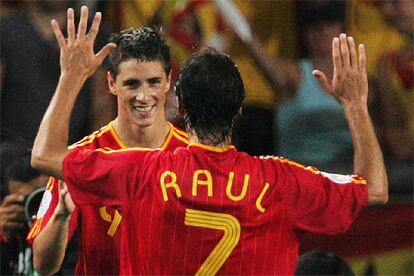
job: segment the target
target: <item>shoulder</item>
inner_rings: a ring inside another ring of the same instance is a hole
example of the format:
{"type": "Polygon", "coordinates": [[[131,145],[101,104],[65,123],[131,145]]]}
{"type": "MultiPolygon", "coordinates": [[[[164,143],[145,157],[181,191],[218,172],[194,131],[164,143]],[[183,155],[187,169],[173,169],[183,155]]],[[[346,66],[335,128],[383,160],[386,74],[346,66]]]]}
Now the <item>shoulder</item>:
{"type": "Polygon", "coordinates": [[[81,160],[85,160],[85,158],[90,161],[94,162],[99,159],[100,160],[107,160],[107,162],[117,164],[132,164],[130,165],[141,163],[141,164],[161,157],[169,154],[170,152],[163,151],[162,149],[156,149],[139,147],[135,147],[120,149],[113,149],[109,147],[102,147],[94,149],[82,148],[78,148],[74,151],[73,156],[75,158],[80,158],[81,160]]]}
{"type": "Polygon", "coordinates": [[[270,166],[275,169],[282,171],[306,171],[312,174],[320,174],[320,171],[316,168],[312,166],[305,165],[295,161],[279,156],[265,155],[267,156],[262,156],[254,157],[258,159],[259,159],[261,163],[267,165],[265,166],[270,166]]]}
{"type": "Polygon", "coordinates": [[[79,141],[69,146],[68,149],[71,150],[79,148],[88,149],[95,149],[105,147],[112,149],[118,149],[123,147],[119,144],[112,131],[111,122],[100,129],[83,138],[79,141]]]}
{"type": "Polygon", "coordinates": [[[186,132],[178,128],[172,124],[170,124],[171,128],[169,133],[165,141],[163,146],[160,148],[168,150],[173,150],[179,147],[185,147],[189,144],[188,135],[186,132]]]}

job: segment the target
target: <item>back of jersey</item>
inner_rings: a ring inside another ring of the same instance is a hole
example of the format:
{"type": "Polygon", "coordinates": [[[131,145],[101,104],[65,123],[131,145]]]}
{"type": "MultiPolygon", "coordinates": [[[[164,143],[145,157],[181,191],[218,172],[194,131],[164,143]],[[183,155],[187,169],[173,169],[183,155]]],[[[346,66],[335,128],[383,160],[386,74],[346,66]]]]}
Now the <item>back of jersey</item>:
{"type": "Polygon", "coordinates": [[[63,165],[69,190],[76,204],[102,204],[115,207],[123,213],[123,221],[121,227],[121,274],[204,274],[208,275],[221,274],[282,275],[293,274],[298,253],[297,230],[329,234],[334,234],[346,231],[368,199],[366,181],[357,176],[338,175],[320,172],[312,167],[305,167],[294,162],[276,157],[252,157],[236,151],[235,147],[217,148],[193,143],[187,148],[179,148],[172,152],[144,149],[134,149],[114,151],[102,149],[88,152],[82,151],[68,153],[63,165]]]}
{"type": "MultiPolygon", "coordinates": [[[[311,213],[323,205],[331,211],[339,202],[334,200],[342,195],[332,197],[332,207],[326,206],[324,197],[308,195],[310,200],[303,204],[296,202],[309,190],[316,190],[331,181],[315,170],[306,168],[296,163],[276,158],[260,158],[237,152],[233,147],[221,149],[200,145],[195,145],[179,150],[172,155],[152,158],[145,164],[144,173],[137,176],[143,184],[132,204],[128,209],[134,219],[124,230],[127,260],[141,263],[137,270],[123,271],[129,274],[187,274],[212,275],[217,273],[224,274],[248,274],[253,275],[278,274],[289,275],[293,274],[299,247],[296,229],[312,230],[318,232],[339,232],[334,217],[323,212],[311,213]],[[312,183],[299,192],[297,182],[312,183]],[[314,204],[313,211],[305,205],[316,199],[320,201],[314,204]],[[332,223],[321,230],[313,228],[313,224],[325,225],[332,223]],[[296,208],[305,210],[291,211],[296,208]]],[[[122,267],[135,267],[124,263],[122,267]]],[[[329,197],[329,192],[320,192],[329,197]]]]}

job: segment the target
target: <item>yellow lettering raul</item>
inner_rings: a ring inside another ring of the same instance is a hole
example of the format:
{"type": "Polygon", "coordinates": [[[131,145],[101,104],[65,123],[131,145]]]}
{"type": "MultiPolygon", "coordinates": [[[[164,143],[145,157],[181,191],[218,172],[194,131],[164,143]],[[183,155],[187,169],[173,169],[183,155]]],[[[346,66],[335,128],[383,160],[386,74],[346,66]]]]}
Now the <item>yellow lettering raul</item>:
{"type": "Polygon", "coordinates": [[[167,187],[168,188],[174,188],[175,190],[176,195],[179,199],[182,196],[181,191],[177,183],[177,177],[175,173],[170,171],[166,171],[161,175],[160,182],[161,188],[163,196],[164,201],[168,201],[167,187]],[[171,181],[167,183],[166,183],[165,179],[168,177],[172,178],[171,179],[171,181]]]}
{"type": "Polygon", "coordinates": [[[193,196],[197,196],[197,185],[207,185],[208,192],[208,196],[211,197],[213,194],[212,178],[211,173],[207,170],[196,170],[194,173],[193,177],[192,194],[193,196]],[[200,174],[205,176],[205,179],[199,179],[200,174]]]}
{"type": "Polygon", "coordinates": [[[262,207],[261,202],[270,185],[268,184],[270,183],[266,183],[265,186],[262,191],[258,197],[256,201],[256,206],[259,211],[263,213],[265,212],[265,208],[262,207]]]}
{"type": "Polygon", "coordinates": [[[232,192],[232,188],[234,180],[234,172],[230,172],[229,175],[226,189],[226,193],[229,198],[230,199],[234,201],[239,201],[243,199],[246,196],[247,190],[249,183],[250,175],[248,174],[245,175],[242,189],[241,193],[238,195],[233,195],[232,192]]]}

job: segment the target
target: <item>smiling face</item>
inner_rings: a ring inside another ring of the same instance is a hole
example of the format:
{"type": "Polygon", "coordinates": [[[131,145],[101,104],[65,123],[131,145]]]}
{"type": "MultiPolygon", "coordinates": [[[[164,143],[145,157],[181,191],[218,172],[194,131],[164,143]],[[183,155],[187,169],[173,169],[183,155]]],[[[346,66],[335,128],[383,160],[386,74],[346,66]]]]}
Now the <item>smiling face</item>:
{"type": "Polygon", "coordinates": [[[136,59],[129,59],[120,63],[118,67],[118,73],[115,80],[108,73],[108,82],[112,93],[117,96],[118,104],[118,118],[129,123],[139,127],[146,127],[151,126],[158,122],[165,122],[165,117],[164,112],[165,94],[169,91],[171,77],[166,75],[165,71],[160,61],[140,61],[136,59]]]}

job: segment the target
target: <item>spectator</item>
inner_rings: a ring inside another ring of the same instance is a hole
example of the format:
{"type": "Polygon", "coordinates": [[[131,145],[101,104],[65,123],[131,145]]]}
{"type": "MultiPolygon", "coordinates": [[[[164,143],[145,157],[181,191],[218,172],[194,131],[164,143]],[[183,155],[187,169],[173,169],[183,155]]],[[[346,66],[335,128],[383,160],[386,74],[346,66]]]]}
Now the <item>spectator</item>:
{"type": "MultiPolygon", "coordinates": [[[[43,114],[53,94],[54,89],[59,77],[59,48],[53,37],[53,33],[50,28],[50,19],[55,18],[63,24],[66,18],[66,7],[75,5],[76,1],[67,0],[63,1],[26,1],[20,11],[15,13],[2,15],[0,20],[1,28],[0,38],[1,48],[1,127],[1,141],[23,139],[32,144],[43,114]]],[[[80,139],[92,130],[101,126],[113,117],[113,106],[114,100],[108,93],[104,93],[106,86],[105,71],[101,70],[97,75],[86,84],[77,102],[72,119],[70,135],[70,141],[74,142],[80,139]]],[[[98,40],[98,46],[103,46],[102,41],[106,41],[109,36],[108,32],[102,31],[102,35],[98,40]]]]}
{"type": "Polygon", "coordinates": [[[314,250],[304,254],[300,256],[296,267],[295,276],[316,275],[320,276],[327,275],[334,276],[332,275],[350,276],[354,275],[353,271],[345,261],[333,252],[324,251],[320,250],[314,250]]]}
{"type": "Polygon", "coordinates": [[[2,199],[9,194],[8,185],[8,181],[6,176],[6,172],[7,168],[12,162],[14,160],[25,153],[27,149],[28,145],[24,144],[24,141],[18,140],[13,142],[5,141],[0,144],[0,161],[1,169],[0,173],[1,185],[1,190],[0,198],[2,199]]]}
{"type": "Polygon", "coordinates": [[[413,175],[414,167],[413,163],[414,153],[414,95],[413,91],[414,87],[414,35],[413,31],[414,23],[414,1],[395,0],[397,1],[387,1],[381,2],[381,7],[385,17],[388,22],[405,37],[404,43],[397,49],[382,56],[378,68],[377,75],[372,77],[375,84],[370,100],[370,106],[380,142],[383,148],[390,181],[390,192],[397,194],[412,194],[413,190],[413,175]]]}
{"type": "Polygon", "coordinates": [[[14,275],[26,275],[32,270],[31,255],[31,249],[25,244],[25,237],[27,233],[29,221],[26,220],[24,205],[25,197],[37,189],[43,186],[46,181],[46,176],[41,175],[39,171],[33,169],[30,164],[30,151],[19,144],[6,143],[1,145],[2,155],[2,163],[7,162],[4,179],[10,193],[3,198],[0,207],[0,225],[1,247],[0,253],[1,265],[1,271],[3,275],[13,274],[14,275]],[[6,145],[9,151],[19,152],[21,154],[15,155],[15,159],[4,160],[3,150],[6,145]]]}
{"type": "Polygon", "coordinates": [[[350,132],[343,110],[338,102],[324,89],[313,75],[314,68],[321,68],[327,73],[332,66],[331,55],[331,43],[330,38],[339,35],[344,29],[344,20],[345,6],[344,2],[307,2],[302,4],[305,17],[303,21],[304,30],[303,39],[308,47],[308,58],[303,59],[298,62],[292,59],[284,59],[280,58],[272,59],[264,54],[264,48],[256,34],[252,34],[252,39],[241,39],[252,55],[267,79],[280,94],[281,101],[275,111],[276,121],[274,142],[279,155],[297,160],[302,163],[314,165],[326,171],[335,171],[341,173],[349,172],[352,168],[353,153],[350,132]]]}
{"type": "Polygon", "coordinates": [[[331,54],[331,38],[338,35],[344,31],[344,20],[340,2],[325,2],[321,5],[309,4],[303,21],[305,28],[303,37],[309,46],[308,51],[308,57],[297,62],[292,61],[288,62],[289,66],[281,66],[282,70],[274,71],[274,74],[282,74],[282,78],[286,80],[288,91],[288,100],[280,104],[276,110],[276,135],[278,143],[277,147],[279,155],[307,164],[312,164],[323,170],[344,173],[351,171],[353,158],[351,137],[343,110],[338,102],[319,83],[312,73],[315,68],[320,68],[327,73],[332,66],[331,54]]]}

